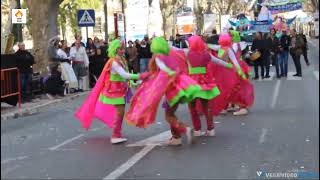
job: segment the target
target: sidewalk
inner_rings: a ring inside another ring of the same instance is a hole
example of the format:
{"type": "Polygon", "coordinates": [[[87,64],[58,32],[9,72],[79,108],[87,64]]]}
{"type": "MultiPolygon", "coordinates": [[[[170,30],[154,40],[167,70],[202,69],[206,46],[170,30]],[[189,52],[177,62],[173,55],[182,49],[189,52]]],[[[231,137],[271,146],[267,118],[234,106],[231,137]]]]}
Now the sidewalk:
{"type": "Polygon", "coordinates": [[[19,108],[17,103],[17,106],[12,106],[8,104],[1,102],[1,121],[25,116],[34,114],[38,112],[43,108],[51,105],[56,103],[65,102],[74,99],[78,97],[87,95],[90,92],[88,91],[80,93],[66,95],[64,98],[58,99],[49,99],[45,94],[38,98],[33,99],[33,102],[21,104],[21,108],[19,108]]]}

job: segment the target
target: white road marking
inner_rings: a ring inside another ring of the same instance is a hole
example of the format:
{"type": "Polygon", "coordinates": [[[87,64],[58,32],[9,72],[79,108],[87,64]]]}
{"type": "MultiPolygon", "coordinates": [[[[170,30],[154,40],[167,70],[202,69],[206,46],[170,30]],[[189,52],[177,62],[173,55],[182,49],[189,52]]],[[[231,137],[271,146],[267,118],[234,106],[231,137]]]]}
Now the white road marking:
{"type": "Polygon", "coordinates": [[[163,145],[165,141],[169,139],[171,137],[171,133],[170,131],[167,131],[163,132],[159,134],[148,138],[137,142],[132,144],[127,145],[127,147],[145,146],[150,145],[163,145]]]}
{"type": "Polygon", "coordinates": [[[116,179],[118,178],[140,160],[145,156],[154,148],[157,146],[160,146],[165,144],[164,142],[170,138],[171,137],[171,133],[170,131],[166,131],[156,135],[137,142],[132,144],[127,145],[127,147],[134,147],[141,146],[145,146],[144,148],[133,156],[126,162],[124,163],[113,171],[110,174],[103,178],[104,180],[107,179],[116,179]]]}
{"type": "Polygon", "coordinates": [[[18,156],[20,157],[13,158],[9,158],[2,161],[1,160],[1,164],[5,164],[11,161],[22,160],[28,158],[28,156],[18,156]]]}
{"type": "Polygon", "coordinates": [[[153,145],[150,145],[152,146],[147,146],[145,147],[140,151],[133,156],[126,162],[110,173],[110,174],[103,178],[103,180],[113,180],[118,178],[135,164],[145,156],[155,147],[157,146],[153,145]]]}
{"type": "Polygon", "coordinates": [[[100,127],[96,128],[90,130],[92,131],[97,131],[103,129],[105,127],[100,127]]]}
{"type": "Polygon", "coordinates": [[[260,136],[259,141],[260,144],[265,142],[265,138],[267,131],[267,130],[268,129],[264,128],[263,127],[262,132],[260,136]]]}
{"type": "Polygon", "coordinates": [[[319,71],[314,71],[313,73],[316,79],[319,80],[319,71]]]}
{"type": "Polygon", "coordinates": [[[281,81],[279,80],[277,80],[275,87],[275,88],[272,99],[271,106],[272,110],[275,106],[279,95],[279,92],[281,81]]]}
{"type": "Polygon", "coordinates": [[[53,151],[58,149],[60,147],[64,146],[64,145],[69,143],[75,140],[84,136],[84,134],[81,134],[77,136],[67,140],[63,142],[62,143],[55,146],[49,148],[49,150],[53,151]]]}

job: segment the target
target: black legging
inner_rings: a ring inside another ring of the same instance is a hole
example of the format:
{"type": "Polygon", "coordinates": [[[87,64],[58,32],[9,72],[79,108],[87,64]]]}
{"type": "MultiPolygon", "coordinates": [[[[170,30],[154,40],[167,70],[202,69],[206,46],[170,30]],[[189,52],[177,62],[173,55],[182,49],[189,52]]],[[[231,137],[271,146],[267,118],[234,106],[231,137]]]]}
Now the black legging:
{"type": "Polygon", "coordinates": [[[261,57],[259,58],[255,61],[254,62],[254,68],[255,74],[255,78],[259,78],[259,75],[258,68],[260,65],[261,71],[261,77],[264,77],[264,67],[263,58],[261,57]]]}
{"type": "Polygon", "coordinates": [[[309,62],[307,54],[307,48],[303,48],[303,54],[302,54],[304,57],[304,59],[307,65],[309,65],[309,62]]]}
{"type": "Polygon", "coordinates": [[[266,76],[269,76],[270,64],[270,53],[268,52],[264,55],[263,59],[263,63],[266,73],[265,77],[266,76]]]}

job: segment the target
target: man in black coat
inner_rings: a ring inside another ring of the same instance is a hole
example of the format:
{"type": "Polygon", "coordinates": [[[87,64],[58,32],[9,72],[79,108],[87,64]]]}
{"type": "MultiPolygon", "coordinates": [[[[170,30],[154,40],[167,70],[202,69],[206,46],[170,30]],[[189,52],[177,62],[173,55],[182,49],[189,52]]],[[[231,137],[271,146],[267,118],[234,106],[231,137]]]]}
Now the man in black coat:
{"type": "Polygon", "coordinates": [[[300,36],[303,38],[304,42],[305,45],[302,47],[303,53],[302,55],[304,56],[304,59],[308,67],[310,64],[310,63],[308,59],[307,53],[308,49],[307,40],[305,33],[304,35],[302,31],[299,35],[300,36]]]}
{"type": "Polygon", "coordinates": [[[17,57],[17,66],[19,70],[20,74],[21,93],[22,99],[23,102],[27,102],[31,101],[32,97],[32,91],[30,87],[31,87],[32,77],[33,72],[32,65],[35,64],[34,58],[32,54],[31,56],[31,53],[25,50],[25,44],[22,42],[21,41],[18,45],[19,48],[17,52],[15,53],[17,57]]]}
{"type": "Polygon", "coordinates": [[[219,38],[219,34],[218,36],[216,29],[213,29],[212,34],[208,39],[206,43],[211,44],[220,44],[218,42],[219,38]]]}
{"type": "Polygon", "coordinates": [[[290,41],[290,36],[287,35],[287,31],[283,31],[280,40],[280,45],[279,50],[280,50],[279,54],[279,58],[278,60],[280,65],[281,75],[283,77],[287,77],[288,69],[288,62],[289,48],[291,40],[290,41]]]}

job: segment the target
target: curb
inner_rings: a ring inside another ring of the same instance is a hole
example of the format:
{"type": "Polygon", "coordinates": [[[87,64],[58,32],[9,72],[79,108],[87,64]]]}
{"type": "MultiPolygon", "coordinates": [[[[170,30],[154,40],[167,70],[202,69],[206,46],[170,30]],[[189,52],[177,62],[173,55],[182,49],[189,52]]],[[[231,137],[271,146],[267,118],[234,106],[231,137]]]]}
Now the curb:
{"type": "Polygon", "coordinates": [[[43,104],[38,105],[30,107],[31,108],[20,109],[14,110],[16,111],[11,112],[1,115],[1,122],[4,121],[11,119],[15,119],[16,118],[31,115],[40,112],[40,109],[46,107],[50,106],[50,105],[63,102],[68,102],[66,101],[72,100],[76,98],[81,96],[86,95],[90,92],[88,91],[86,92],[84,92],[70,96],[66,97],[62,99],[57,99],[47,102],[43,104]]]}

